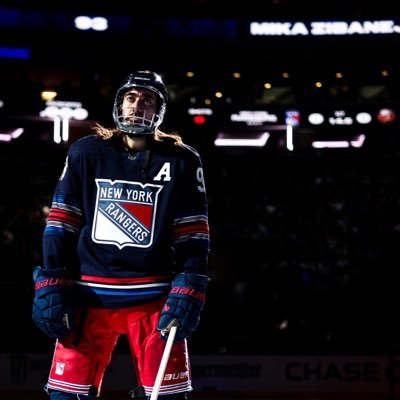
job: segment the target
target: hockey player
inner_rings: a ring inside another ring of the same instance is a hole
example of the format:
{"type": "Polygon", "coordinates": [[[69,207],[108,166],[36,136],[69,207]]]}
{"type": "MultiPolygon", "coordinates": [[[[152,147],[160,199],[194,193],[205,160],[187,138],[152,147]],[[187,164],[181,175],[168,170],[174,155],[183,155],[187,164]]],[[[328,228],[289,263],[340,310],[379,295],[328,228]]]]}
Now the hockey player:
{"type": "Polygon", "coordinates": [[[201,158],[195,150],[184,143],[179,135],[162,132],[159,128],[165,114],[168,94],[161,77],[154,72],[138,71],[128,76],[116,93],[113,111],[115,129],[96,124],[94,134],[78,140],[70,146],[64,167],[55,190],[51,208],[43,235],[43,266],[34,268],[35,295],[33,301],[32,316],[37,327],[53,339],[57,339],[50,372],[45,388],[51,400],[93,399],[100,396],[104,373],[120,335],[127,335],[139,386],[130,393],[131,397],[146,399],[151,395],[171,324],[178,322],[178,327],[163,381],[159,389],[159,398],[165,400],[184,400],[192,388],[186,338],[197,328],[205,300],[205,289],[210,280],[207,276],[207,259],[209,251],[209,232],[206,193],[201,158]]]}

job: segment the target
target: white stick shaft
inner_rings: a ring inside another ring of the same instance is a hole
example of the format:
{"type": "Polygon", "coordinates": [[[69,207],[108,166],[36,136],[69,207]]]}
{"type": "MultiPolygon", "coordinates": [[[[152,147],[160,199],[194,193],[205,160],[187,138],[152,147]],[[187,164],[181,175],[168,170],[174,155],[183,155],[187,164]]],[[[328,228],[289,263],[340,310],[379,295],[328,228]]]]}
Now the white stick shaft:
{"type": "Polygon", "coordinates": [[[177,326],[172,326],[169,333],[166,344],[160,364],[156,379],[154,385],[150,400],[156,400],[158,396],[159,391],[165,372],[174,340],[177,329],[177,326]]]}

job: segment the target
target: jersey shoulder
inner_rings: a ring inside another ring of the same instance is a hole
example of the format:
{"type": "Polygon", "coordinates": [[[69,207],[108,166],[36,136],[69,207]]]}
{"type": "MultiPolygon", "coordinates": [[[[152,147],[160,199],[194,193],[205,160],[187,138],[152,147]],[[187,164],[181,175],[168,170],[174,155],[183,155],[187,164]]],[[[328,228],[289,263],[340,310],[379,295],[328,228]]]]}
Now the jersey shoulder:
{"type": "Polygon", "coordinates": [[[184,144],[183,146],[183,150],[190,156],[197,158],[200,158],[200,155],[197,150],[193,147],[187,144],[184,144]]]}
{"type": "Polygon", "coordinates": [[[162,154],[165,156],[171,156],[183,159],[199,159],[200,155],[195,148],[187,144],[176,145],[172,145],[168,143],[156,142],[153,144],[153,148],[158,154],[162,154]]]}
{"type": "Polygon", "coordinates": [[[101,152],[106,150],[110,145],[109,141],[103,139],[99,136],[95,134],[91,134],[83,137],[77,140],[70,146],[69,151],[69,156],[74,157],[85,155],[89,155],[95,153],[101,152]]]}

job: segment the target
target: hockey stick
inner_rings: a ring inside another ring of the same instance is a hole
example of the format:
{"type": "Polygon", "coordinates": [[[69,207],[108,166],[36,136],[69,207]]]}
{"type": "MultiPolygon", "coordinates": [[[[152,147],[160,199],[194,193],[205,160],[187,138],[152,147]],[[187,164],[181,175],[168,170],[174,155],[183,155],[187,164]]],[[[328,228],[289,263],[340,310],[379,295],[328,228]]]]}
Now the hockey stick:
{"type": "Polygon", "coordinates": [[[173,344],[177,329],[177,322],[175,319],[170,325],[169,332],[166,344],[160,364],[154,385],[150,400],[155,400],[157,399],[161,384],[164,377],[165,372],[166,368],[169,358],[171,350],[173,344]]]}

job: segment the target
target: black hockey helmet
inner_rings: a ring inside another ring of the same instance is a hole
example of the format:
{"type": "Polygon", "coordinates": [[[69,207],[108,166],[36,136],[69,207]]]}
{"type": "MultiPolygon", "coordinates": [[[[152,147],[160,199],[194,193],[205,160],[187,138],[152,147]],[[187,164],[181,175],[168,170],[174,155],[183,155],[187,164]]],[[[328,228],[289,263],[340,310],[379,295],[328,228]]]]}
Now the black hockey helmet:
{"type": "Polygon", "coordinates": [[[162,123],[166,109],[166,105],[168,100],[168,91],[162,80],[161,76],[154,72],[148,71],[136,71],[127,76],[122,82],[120,87],[117,91],[113,108],[113,118],[117,128],[126,133],[131,134],[153,134],[156,128],[162,123]],[[150,119],[146,118],[146,115],[140,116],[135,116],[135,122],[130,123],[126,121],[122,114],[122,104],[125,93],[132,88],[141,88],[151,90],[157,95],[158,101],[158,107],[157,111],[150,119]],[[141,122],[136,121],[141,120],[141,122]]]}

